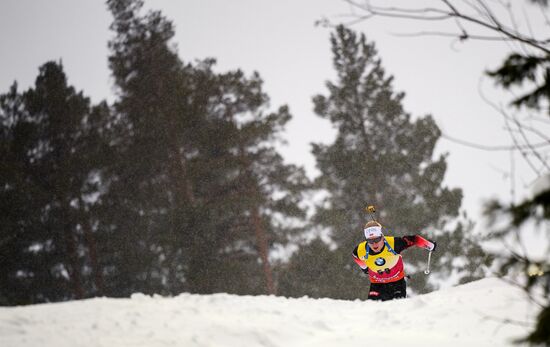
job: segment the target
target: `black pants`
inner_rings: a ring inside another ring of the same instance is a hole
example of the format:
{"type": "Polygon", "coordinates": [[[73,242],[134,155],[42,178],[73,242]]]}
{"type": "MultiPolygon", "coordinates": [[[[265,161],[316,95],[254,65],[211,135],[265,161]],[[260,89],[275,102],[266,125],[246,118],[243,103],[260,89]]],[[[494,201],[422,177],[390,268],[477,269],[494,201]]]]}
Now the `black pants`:
{"type": "Polygon", "coordinates": [[[368,299],[371,300],[376,300],[383,301],[406,297],[406,283],[404,278],[395,282],[385,283],[371,283],[370,288],[368,299]]]}

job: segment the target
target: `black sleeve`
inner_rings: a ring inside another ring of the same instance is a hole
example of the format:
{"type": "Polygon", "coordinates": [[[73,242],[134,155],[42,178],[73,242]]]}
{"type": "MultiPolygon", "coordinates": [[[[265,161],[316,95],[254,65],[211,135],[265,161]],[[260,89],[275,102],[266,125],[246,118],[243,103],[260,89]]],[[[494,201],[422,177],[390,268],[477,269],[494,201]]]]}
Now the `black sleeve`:
{"type": "Polygon", "coordinates": [[[408,236],[398,237],[394,237],[394,250],[396,253],[400,253],[404,250],[414,245],[416,241],[416,235],[406,235],[408,236]]]}

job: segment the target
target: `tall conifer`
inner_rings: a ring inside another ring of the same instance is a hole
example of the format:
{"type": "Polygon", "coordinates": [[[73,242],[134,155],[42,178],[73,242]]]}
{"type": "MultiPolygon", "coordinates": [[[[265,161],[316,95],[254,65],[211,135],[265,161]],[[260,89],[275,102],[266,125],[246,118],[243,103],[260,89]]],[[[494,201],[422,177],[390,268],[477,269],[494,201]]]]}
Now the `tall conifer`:
{"type": "MultiPolygon", "coordinates": [[[[313,98],[315,113],[320,117],[329,120],[337,130],[336,139],[328,145],[314,143],[313,151],[320,174],[316,181],[317,188],[327,193],[313,219],[313,225],[329,231],[333,246],[324,248],[317,243],[303,247],[303,252],[310,252],[314,249],[324,253],[317,255],[328,260],[323,270],[338,280],[325,284],[316,277],[312,278],[309,286],[298,288],[293,284],[299,279],[299,273],[294,274],[291,268],[299,268],[303,258],[298,253],[290,260],[288,270],[283,278],[284,286],[293,295],[321,292],[340,298],[365,297],[368,286],[365,279],[358,280],[362,275],[351,259],[351,253],[356,244],[364,240],[362,229],[369,216],[364,211],[367,204],[375,204],[379,211],[379,220],[386,227],[385,234],[399,236],[418,233],[430,238],[450,232],[447,222],[458,216],[462,195],[461,189],[451,189],[442,184],[447,167],[445,154],[434,158],[434,148],[441,134],[432,117],[428,116],[414,119],[404,111],[402,104],[404,93],[396,93],[393,89],[393,78],[386,75],[374,44],[367,41],[364,35],[359,35],[344,26],[338,26],[331,36],[333,63],[337,77],[335,82],[327,82],[328,95],[318,95],[313,98]],[[317,286],[328,286],[324,291],[317,286]]],[[[411,249],[406,251],[406,266],[412,274],[426,261],[425,251],[411,249]]],[[[426,276],[415,276],[409,285],[418,291],[427,291],[426,276]]],[[[445,253],[445,244],[440,244],[439,252],[445,253]]]]}
{"type": "Polygon", "coordinates": [[[300,216],[303,212],[298,206],[300,190],[307,180],[301,170],[284,164],[274,147],[275,139],[291,116],[285,107],[271,113],[267,112],[268,96],[262,91],[262,82],[257,73],[248,78],[240,71],[219,74],[213,71],[214,60],[208,59],[194,64],[183,64],[170,42],[174,34],[171,22],[155,11],[140,15],[142,1],[111,0],[107,2],[114,17],[112,28],[116,34],[110,44],[111,52],[110,63],[119,98],[114,106],[122,125],[119,159],[112,166],[110,186],[113,208],[122,217],[112,216],[116,222],[112,237],[123,246],[117,256],[123,265],[116,273],[131,274],[129,290],[178,292],[182,290],[204,293],[223,291],[243,293],[273,293],[275,289],[269,258],[273,244],[286,242],[283,233],[293,228],[276,219],[275,214],[300,216]]]}
{"type": "Polygon", "coordinates": [[[34,87],[19,96],[14,86],[8,94],[2,96],[0,123],[2,130],[2,164],[3,170],[1,187],[3,237],[0,247],[10,251],[2,254],[12,254],[1,260],[6,264],[3,268],[4,284],[10,288],[11,302],[36,302],[84,297],[100,292],[102,273],[97,258],[95,232],[91,228],[85,229],[92,219],[88,208],[90,201],[86,201],[89,196],[97,193],[97,188],[91,180],[97,161],[98,129],[90,125],[106,115],[97,108],[92,108],[88,99],[68,84],[61,65],[50,61],[42,66],[34,87]],[[91,286],[86,269],[90,269],[94,276],[91,286]]]}

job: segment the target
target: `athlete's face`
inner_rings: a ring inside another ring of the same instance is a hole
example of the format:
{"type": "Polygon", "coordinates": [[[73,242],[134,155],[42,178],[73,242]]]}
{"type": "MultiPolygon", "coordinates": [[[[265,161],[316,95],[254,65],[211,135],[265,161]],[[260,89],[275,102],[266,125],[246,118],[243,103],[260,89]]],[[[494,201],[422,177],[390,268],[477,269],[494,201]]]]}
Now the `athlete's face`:
{"type": "Polygon", "coordinates": [[[383,248],[384,244],[384,238],[382,237],[378,237],[380,238],[372,239],[368,240],[368,244],[371,249],[373,249],[373,251],[378,252],[383,248]]]}

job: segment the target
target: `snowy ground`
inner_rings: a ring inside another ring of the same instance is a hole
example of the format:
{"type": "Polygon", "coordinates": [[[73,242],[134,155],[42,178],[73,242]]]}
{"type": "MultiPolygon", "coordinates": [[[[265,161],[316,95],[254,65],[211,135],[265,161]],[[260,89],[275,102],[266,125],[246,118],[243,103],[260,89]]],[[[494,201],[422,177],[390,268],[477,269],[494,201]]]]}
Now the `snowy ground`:
{"type": "Polygon", "coordinates": [[[524,335],[527,331],[524,323],[531,322],[536,309],[519,289],[498,279],[490,278],[464,285],[406,299],[387,302],[344,301],[327,299],[292,299],[270,296],[240,296],[223,294],[207,295],[183,294],[173,298],[153,297],[136,294],[130,299],[118,299],[100,298],[62,303],[0,308],[0,347],[29,346],[104,346],[108,347],[129,346],[301,346],[423,346],[510,346],[511,339],[524,335]]]}

